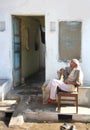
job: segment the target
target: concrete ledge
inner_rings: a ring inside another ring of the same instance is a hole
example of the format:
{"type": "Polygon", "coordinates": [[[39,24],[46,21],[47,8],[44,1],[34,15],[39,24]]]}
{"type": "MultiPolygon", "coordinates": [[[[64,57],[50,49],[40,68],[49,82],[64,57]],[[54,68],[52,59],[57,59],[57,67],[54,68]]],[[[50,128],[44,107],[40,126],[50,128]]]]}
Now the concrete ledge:
{"type": "Polygon", "coordinates": [[[90,86],[81,86],[83,87],[79,87],[79,92],[78,99],[79,105],[90,107],[90,86]]]}
{"type": "Polygon", "coordinates": [[[24,120],[23,115],[20,114],[14,117],[15,116],[13,116],[10,121],[9,126],[10,127],[15,126],[19,126],[23,124],[24,122],[24,120]]]}
{"type": "MultiPolygon", "coordinates": [[[[55,112],[57,113],[53,112],[25,112],[23,113],[24,121],[28,121],[26,120],[31,121],[53,121],[51,122],[55,121],[54,122],[60,121],[59,120],[60,115],[62,118],[64,117],[64,119],[61,120],[65,120],[65,115],[66,116],[71,116],[72,117],[71,120],[74,121],[86,122],[90,122],[90,114],[82,114],[68,113],[59,113],[55,112]]],[[[69,120],[69,119],[70,118],[66,119],[69,120]]],[[[68,112],[68,109],[67,110],[68,112]]]]}
{"type": "Polygon", "coordinates": [[[26,107],[24,102],[22,102],[23,97],[18,95],[18,98],[20,98],[18,104],[18,105],[13,114],[9,123],[9,127],[21,125],[24,123],[24,118],[22,114],[22,110],[26,108],[24,107],[26,107]]]}
{"type": "Polygon", "coordinates": [[[72,118],[73,121],[85,122],[87,122],[85,123],[90,122],[90,115],[87,115],[84,114],[80,115],[73,115],[72,118]]]}
{"type": "Polygon", "coordinates": [[[23,115],[25,119],[29,121],[30,120],[44,121],[58,121],[58,114],[53,112],[24,112],[23,115]]]}
{"type": "MultiPolygon", "coordinates": [[[[7,119],[6,114],[7,113],[12,113],[16,110],[18,103],[17,97],[16,99],[13,99],[9,100],[11,99],[8,100],[0,101],[0,120],[5,120],[6,117],[7,119]]],[[[19,116],[17,118],[18,121],[17,121],[20,125],[20,122],[19,122],[22,118],[23,117],[19,116]]]]}

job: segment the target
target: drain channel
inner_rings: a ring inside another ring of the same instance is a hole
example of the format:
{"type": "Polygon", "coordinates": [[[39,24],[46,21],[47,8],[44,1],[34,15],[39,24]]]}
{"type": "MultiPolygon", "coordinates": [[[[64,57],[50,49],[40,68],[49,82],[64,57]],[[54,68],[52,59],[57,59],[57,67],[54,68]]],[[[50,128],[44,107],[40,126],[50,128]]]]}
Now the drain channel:
{"type": "Polygon", "coordinates": [[[7,126],[8,126],[13,113],[14,112],[7,112],[5,113],[5,117],[4,121],[7,126]]]}
{"type": "Polygon", "coordinates": [[[59,114],[58,115],[58,120],[61,121],[71,121],[72,119],[72,115],[59,114]]]}

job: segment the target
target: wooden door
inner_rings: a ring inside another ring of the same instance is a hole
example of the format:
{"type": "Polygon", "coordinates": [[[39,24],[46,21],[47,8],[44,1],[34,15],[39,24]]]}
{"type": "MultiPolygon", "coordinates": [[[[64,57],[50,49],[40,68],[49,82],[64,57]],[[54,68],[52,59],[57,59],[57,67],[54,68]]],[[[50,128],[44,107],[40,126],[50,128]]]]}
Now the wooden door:
{"type": "Polygon", "coordinates": [[[21,20],[19,18],[15,17],[14,16],[12,22],[13,20],[13,80],[14,86],[16,86],[20,85],[21,81],[21,35],[20,30],[21,20]]]}

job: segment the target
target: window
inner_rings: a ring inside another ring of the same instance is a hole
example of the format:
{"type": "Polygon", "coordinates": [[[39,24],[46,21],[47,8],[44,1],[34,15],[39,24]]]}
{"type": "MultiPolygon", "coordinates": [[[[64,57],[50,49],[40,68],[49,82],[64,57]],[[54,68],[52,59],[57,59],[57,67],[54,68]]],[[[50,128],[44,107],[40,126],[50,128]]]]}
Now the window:
{"type": "Polygon", "coordinates": [[[73,58],[77,58],[79,60],[81,57],[80,58],[81,54],[81,27],[82,23],[78,21],[63,21],[59,22],[59,52],[60,60],[67,61],[67,60],[71,60],[73,58]]]}

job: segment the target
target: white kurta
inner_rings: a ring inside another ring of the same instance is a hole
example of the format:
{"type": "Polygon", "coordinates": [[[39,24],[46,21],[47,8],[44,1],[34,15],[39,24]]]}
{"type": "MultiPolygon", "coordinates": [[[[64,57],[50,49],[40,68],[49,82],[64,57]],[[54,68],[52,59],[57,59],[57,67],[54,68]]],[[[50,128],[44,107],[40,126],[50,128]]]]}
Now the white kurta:
{"type": "Polygon", "coordinates": [[[50,81],[47,86],[47,89],[51,90],[50,91],[50,99],[56,99],[57,87],[57,86],[62,90],[69,92],[71,92],[75,90],[75,86],[70,84],[65,84],[63,81],[55,79],[54,79],[50,80],[50,81]]]}

